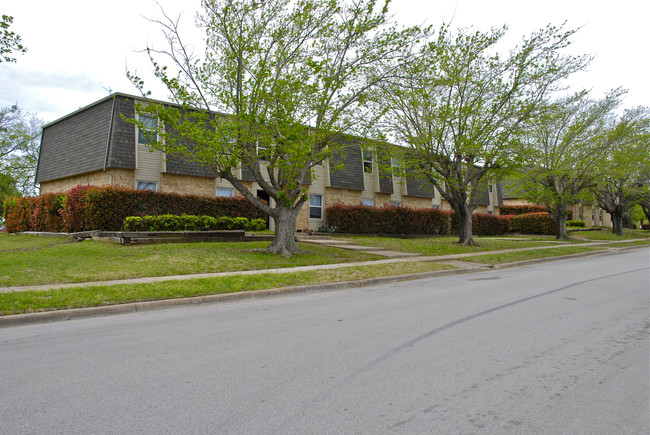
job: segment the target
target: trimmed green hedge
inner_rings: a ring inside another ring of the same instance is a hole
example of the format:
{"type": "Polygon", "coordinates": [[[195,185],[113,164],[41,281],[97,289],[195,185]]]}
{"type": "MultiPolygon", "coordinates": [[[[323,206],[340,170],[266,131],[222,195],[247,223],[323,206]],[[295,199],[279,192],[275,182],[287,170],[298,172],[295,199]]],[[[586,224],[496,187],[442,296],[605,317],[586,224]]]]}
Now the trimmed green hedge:
{"type": "Polygon", "coordinates": [[[451,212],[435,209],[412,209],[405,207],[384,207],[380,208],[361,206],[334,205],[325,210],[325,219],[328,227],[336,227],[339,232],[345,233],[368,234],[446,234],[450,233],[451,217],[451,212]]]}
{"type": "Polygon", "coordinates": [[[586,225],[585,221],[581,220],[569,220],[566,222],[566,226],[571,227],[578,227],[582,228],[586,227],[586,225]]]}
{"type": "Polygon", "coordinates": [[[118,231],[122,229],[124,219],[130,216],[177,215],[189,215],[218,217],[225,216],[234,218],[243,217],[250,220],[261,219],[266,222],[268,217],[242,197],[227,198],[155,192],[114,187],[79,186],[61,194],[45,194],[38,197],[18,198],[14,197],[6,199],[4,206],[5,224],[9,232],[32,231],[75,232],[93,230],[118,231]]]}
{"type": "Polygon", "coordinates": [[[209,216],[181,215],[159,215],[155,216],[135,216],[127,217],[124,221],[123,227],[124,231],[194,231],[217,230],[235,230],[260,231],[266,229],[266,221],[262,219],[255,219],[251,220],[241,217],[231,218],[233,217],[223,216],[216,218],[209,216]]]}
{"type": "Polygon", "coordinates": [[[528,214],[533,213],[546,212],[547,210],[545,206],[537,205],[505,205],[500,208],[500,215],[515,215],[528,214]]]}
{"type": "Polygon", "coordinates": [[[512,232],[526,234],[555,235],[556,233],[555,223],[548,213],[544,212],[540,212],[536,213],[531,213],[518,215],[510,217],[510,231],[512,232]]]}

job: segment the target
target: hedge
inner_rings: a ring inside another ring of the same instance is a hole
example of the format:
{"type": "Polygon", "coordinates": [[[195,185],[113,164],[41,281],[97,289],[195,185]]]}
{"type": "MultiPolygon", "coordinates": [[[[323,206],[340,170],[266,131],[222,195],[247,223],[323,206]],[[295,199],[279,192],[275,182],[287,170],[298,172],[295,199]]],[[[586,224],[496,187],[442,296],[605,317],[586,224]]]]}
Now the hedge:
{"type": "Polygon", "coordinates": [[[517,215],[534,213],[545,212],[547,211],[546,207],[541,205],[505,205],[500,208],[500,215],[517,215]]]}
{"type": "Polygon", "coordinates": [[[510,218],[510,232],[528,234],[556,235],[555,223],[547,212],[539,212],[537,213],[530,213],[512,216],[510,218]]]}
{"type": "Polygon", "coordinates": [[[262,219],[256,219],[250,220],[243,217],[238,217],[234,218],[227,216],[223,216],[216,218],[211,216],[179,215],[158,215],[156,216],[145,216],[141,217],[137,216],[128,217],[124,220],[123,229],[126,231],[191,231],[214,230],[236,230],[259,231],[266,228],[266,221],[262,219]]]}
{"type": "Polygon", "coordinates": [[[178,194],[129,189],[117,187],[79,186],[63,194],[45,194],[38,197],[20,198],[8,198],[5,202],[4,215],[8,232],[29,231],[54,231],[75,232],[93,230],[118,231],[122,229],[124,219],[130,216],[163,215],[190,215],[220,217],[224,216],[268,220],[267,216],[242,197],[234,197],[228,198],[178,194]]]}
{"type": "Polygon", "coordinates": [[[566,222],[566,226],[571,227],[577,227],[582,228],[586,227],[586,225],[585,221],[581,220],[569,220],[566,222]]]}
{"type": "Polygon", "coordinates": [[[450,233],[451,216],[450,212],[437,209],[412,209],[405,207],[384,207],[380,208],[361,206],[334,205],[325,210],[325,219],[328,227],[336,227],[339,232],[363,234],[446,234],[450,233]]]}
{"type": "Polygon", "coordinates": [[[478,236],[501,235],[509,233],[510,228],[510,222],[511,216],[500,216],[483,213],[475,213],[472,217],[472,233],[478,236]]]}

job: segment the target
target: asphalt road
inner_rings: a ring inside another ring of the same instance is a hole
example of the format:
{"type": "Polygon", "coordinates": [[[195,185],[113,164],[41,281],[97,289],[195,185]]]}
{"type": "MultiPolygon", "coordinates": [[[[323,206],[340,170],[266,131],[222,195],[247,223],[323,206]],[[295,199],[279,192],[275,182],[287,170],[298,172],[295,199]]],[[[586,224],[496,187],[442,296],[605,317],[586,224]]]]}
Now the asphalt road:
{"type": "Polygon", "coordinates": [[[322,433],[423,433],[650,434],[650,336],[650,249],[644,248],[624,253],[552,262],[525,267],[351,289],[81,320],[0,329],[0,433],[264,433],[287,434],[322,433]]]}

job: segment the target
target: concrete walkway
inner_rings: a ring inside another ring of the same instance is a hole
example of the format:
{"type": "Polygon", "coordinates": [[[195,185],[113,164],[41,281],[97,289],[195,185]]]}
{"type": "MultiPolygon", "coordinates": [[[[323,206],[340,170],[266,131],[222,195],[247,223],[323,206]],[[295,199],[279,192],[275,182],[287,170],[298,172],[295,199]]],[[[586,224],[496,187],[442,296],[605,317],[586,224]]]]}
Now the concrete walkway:
{"type": "Polygon", "coordinates": [[[457,272],[472,271],[491,268],[490,265],[459,260],[483,255],[549,249],[571,246],[593,246],[612,245],[645,239],[640,239],[617,241],[599,241],[583,243],[577,245],[564,242],[548,244],[548,246],[521,248],[435,256],[425,256],[418,254],[388,250],[382,247],[364,246],[355,244],[353,239],[338,239],[325,236],[301,236],[298,241],[324,246],[328,246],[358,251],[385,257],[386,259],[357,262],[316,265],[286,268],[194,274],[151,277],[72,283],[65,283],[8,287],[0,287],[0,293],[28,291],[33,290],[42,291],[63,288],[73,288],[128,284],[143,284],[167,281],[176,281],[241,275],[280,274],[316,270],[340,269],[341,268],[371,265],[394,264],[417,261],[422,262],[437,262],[453,266],[457,272]]]}

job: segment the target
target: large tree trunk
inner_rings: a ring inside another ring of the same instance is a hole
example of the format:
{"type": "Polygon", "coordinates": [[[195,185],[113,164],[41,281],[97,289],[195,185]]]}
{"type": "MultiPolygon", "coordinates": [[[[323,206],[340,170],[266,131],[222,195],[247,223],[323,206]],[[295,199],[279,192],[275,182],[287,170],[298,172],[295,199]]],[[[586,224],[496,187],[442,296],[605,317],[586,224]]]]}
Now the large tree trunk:
{"type": "Polygon", "coordinates": [[[567,232],[566,227],[567,218],[566,207],[564,208],[555,210],[552,216],[556,226],[556,239],[561,240],[568,240],[570,239],[567,232]]]}
{"type": "Polygon", "coordinates": [[[296,242],[294,231],[295,229],[295,222],[302,205],[302,201],[299,205],[292,207],[287,207],[280,204],[276,205],[274,212],[271,216],[274,220],[275,224],[275,236],[273,242],[265,249],[270,253],[279,253],[288,258],[297,253],[301,252],[301,250],[296,242]]]}
{"type": "Polygon", "coordinates": [[[459,230],[459,244],[461,245],[470,246],[477,245],[472,236],[472,210],[465,205],[459,205],[455,210],[458,216],[459,230]]]}
{"type": "Polygon", "coordinates": [[[620,213],[614,212],[610,214],[612,222],[612,233],[617,235],[618,236],[622,236],[623,234],[623,215],[620,213]]]}

